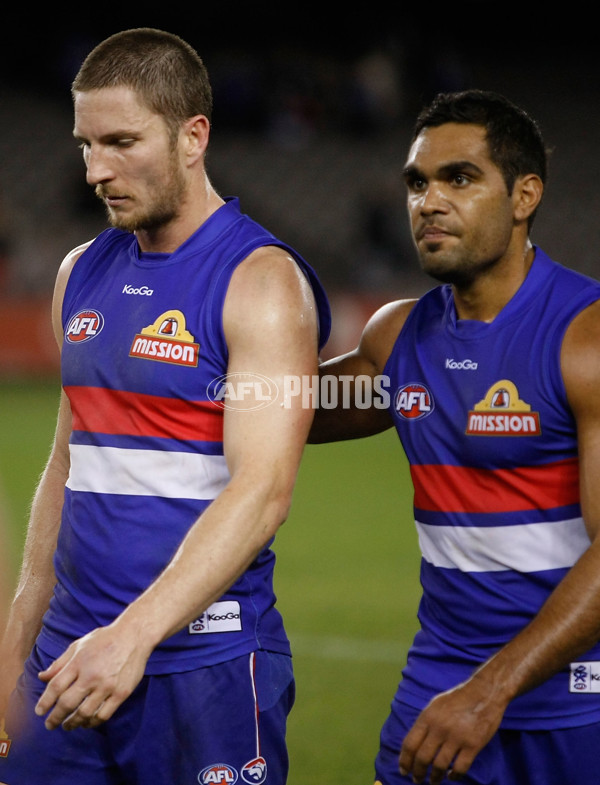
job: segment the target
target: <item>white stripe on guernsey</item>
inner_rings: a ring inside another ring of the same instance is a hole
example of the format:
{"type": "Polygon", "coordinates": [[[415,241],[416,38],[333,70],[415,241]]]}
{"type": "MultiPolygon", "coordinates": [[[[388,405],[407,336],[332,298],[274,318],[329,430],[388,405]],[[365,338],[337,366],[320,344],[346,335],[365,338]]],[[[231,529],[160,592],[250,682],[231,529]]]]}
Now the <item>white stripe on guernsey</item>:
{"type": "Polygon", "coordinates": [[[260,755],[260,744],[259,721],[259,708],[257,696],[255,677],[255,652],[251,652],[249,662],[250,678],[252,689],[254,705],[255,729],[255,750],[257,759],[260,755]]]}
{"type": "Polygon", "coordinates": [[[438,567],[458,569],[465,572],[480,572],[510,570],[530,572],[571,567],[590,544],[582,517],[570,520],[530,524],[487,527],[462,527],[430,525],[416,522],[421,550],[426,561],[438,567]]]}
{"type": "Polygon", "coordinates": [[[124,495],[134,495],[211,500],[215,498],[228,482],[229,474],[224,456],[214,456],[180,452],[127,449],[86,445],[70,445],[71,469],[67,484],[69,490],[124,495]]]}

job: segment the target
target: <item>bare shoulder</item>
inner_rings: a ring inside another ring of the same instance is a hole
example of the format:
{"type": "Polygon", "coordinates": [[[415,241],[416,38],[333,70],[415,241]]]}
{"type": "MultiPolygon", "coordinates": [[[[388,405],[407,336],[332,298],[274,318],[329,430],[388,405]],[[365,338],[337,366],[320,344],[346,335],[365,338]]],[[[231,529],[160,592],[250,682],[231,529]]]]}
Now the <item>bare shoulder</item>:
{"type": "Polygon", "coordinates": [[[53,327],[56,339],[60,346],[62,342],[62,323],[61,318],[64,295],[69,278],[76,262],[93,241],[91,240],[78,246],[70,251],[65,257],[61,263],[56,278],[53,297],[52,312],[53,327]]]}
{"type": "Polygon", "coordinates": [[[296,281],[301,284],[307,280],[295,259],[283,248],[276,246],[263,246],[254,250],[238,266],[233,274],[231,281],[232,286],[278,287],[296,281]]]}
{"type": "Polygon", "coordinates": [[[237,266],[231,278],[224,303],[223,322],[226,339],[231,350],[233,346],[245,347],[259,335],[264,343],[267,339],[273,343],[285,338],[292,338],[316,344],[318,329],[317,308],[311,285],[294,258],[283,249],[275,246],[266,246],[255,250],[237,266]]]}
{"type": "Polygon", "coordinates": [[[225,304],[225,318],[229,321],[250,310],[267,309],[273,317],[294,305],[315,312],[314,298],[309,282],[294,258],[282,248],[275,246],[264,246],[255,250],[237,266],[233,274],[228,289],[225,304]]]}
{"type": "Polygon", "coordinates": [[[73,249],[65,256],[60,265],[57,275],[55,286],[55,296],[58,292],[62,296],[71,273],[76,262],[84,252],[91,244],[93,240],[87,242],[80,245],[73,249]]]}
{"type": "Polygon", "coordinates": [[[597,391],[600,380],[600,299],[586,308],[575,317],[567,329],[564,337],[561,354],[561,365],[567,393],[573,406],[580,401],[599,400],[599,409],[600,403],[597,391]]]}
{"type": "Polygon", "coordinates": [[[359,346],[359,351],[364,357],[368,358],[381,373],[393,348],[395,342],[408,316],[416,303],[418,299],[403,299],[389,302],[378,309],[369,320],[363,332],[359,346]]]}

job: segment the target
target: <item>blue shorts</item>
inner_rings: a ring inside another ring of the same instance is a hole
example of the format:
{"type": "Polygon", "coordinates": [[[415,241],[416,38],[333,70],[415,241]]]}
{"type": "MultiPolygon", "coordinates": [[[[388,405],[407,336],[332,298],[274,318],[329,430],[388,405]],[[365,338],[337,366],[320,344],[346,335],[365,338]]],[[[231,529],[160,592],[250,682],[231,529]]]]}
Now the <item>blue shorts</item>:
{"type": "Polygon", "coordinates": [[[8,739],[0,749],[0,783],[11,785],[154,785],[161,782],[181,785],[216,784],[284,785],[288,772],[288,757],[285,740],[287,718],[294,701],[294,681],[291,660],[287,655],[258,651],[221,664],[180,673],[144,677],[136,689],[108,721],[94,729],[45,730],[44,718],[35,717],[33,708],[45,686],[36,675],[52,662],[36,649],[26,663],[26,668],[12,697],[6,724],[8,739]],[[24,723],[16,722],[16,717],[25,717],[24,723]]]}
{"type": "MultiPolygon", "coordinates": [[[[461,785],[505,785],[509,784],[528,785],[599,785],[598,752],[600,748],[600,723],[556,730],[518,730],[500,729],[475,759],[469,771],[460,781],[461,785]]],[[[375,762],[376,785],[405,785],[412,782],[412,776],[400,776],[398,764],[401,742],[419,714],[418,710],[394,700],[392,710],[381,731],[380,749],[375,762]]],[[[443,785],[456,785],[456,780],[443,779],[443,785]]]]}

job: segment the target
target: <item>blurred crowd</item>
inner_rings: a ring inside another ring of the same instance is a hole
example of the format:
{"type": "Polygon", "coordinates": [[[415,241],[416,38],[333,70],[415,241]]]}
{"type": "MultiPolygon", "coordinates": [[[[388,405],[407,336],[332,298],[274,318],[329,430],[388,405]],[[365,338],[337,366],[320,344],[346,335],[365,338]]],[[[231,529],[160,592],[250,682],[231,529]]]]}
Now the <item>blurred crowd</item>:
{"type": "MultiPolygon", "coordinates": [[[[401,169],[415,113],[437,92],[475,86],[496,89],[533,110],[554,150],[547,207],[534,235],[557,259],[594,274],[599,195],[589,157],[597,157],[594,123],[598,116],[597,69],[563,49],[555,49],[552,62],[542,59],[543,38],[533,38],[516,52],[505,41],[500,17],[494,21],[499,38],[484,37],[479,3],[465,3],[471,10],[464,20],[455,12],[452,30],[448,20],[437,18],[434,26],[402,11],[402,23],[376,24],[370,16],[352,21],[352,40],[347,39],[343,19],[330,30],[320,29],[318,16],[297,25],[290,6],[289,27],[265,28],[261,37],[246,35],[242,24],[234,37],[230,28],[196,26],[184,31],[165,23],[165,27],[186,37],[202,53],[211,74],[215,103],[208,171],[221,195],[239,195],[243,208],[296,248],[317,268],[329,290],[388,297],[416,295],[430,284],[418,271],[406,220],[401,169]],[[577,223],[587,225],[587,236],[578,229],[577,223]]],[[[85,182],[82,158],[71,136],[72,118],[69,84],[82,58],[107,31],[98,29],[95,34],[66,32],[60,42],[34,29],[28,50],[20,47],[10,54],[13,68],[0,70],[0,298],[50,295],[58,265],[68,250],[105,228],[104,210],[85,182]],[[41,60],[30,64],[33,49],[41,60]]],[[[252,22],[258,29],[263,20],[255,14],[252,22]]]]}
{"type": "MultiPolygon", "coordinates": [[[[209,169],[221,193],[239,195],[245,207],[285,239],[301,248],[330,284],[370,290],[388,287],[401,271],[397,261],[410,254],[401,202],[399,171],[390,173],[390,158],[401,153],[407,126],[422,94],[441,89],[458,89],[469,80],[456,52],[441,49],[426,71],[419,69],[419,81],[411,76],[411,50],[394,38],[357,52],[313,50],[293,43],[278,43],[254,50],[236,45],[208,51],[204,58],[211,74],[215,103],[209,169]]],[[[0,291],[5,295],[50,293],[58,263],[66,252],[104,227],[103,210],[84,180],[83,164],[71,136],[70,78],[93,40],[73,35],[39,85],[13,74],[4,86],[0,83],[0,155],[4,163],[0,194],[0,291]]]]}

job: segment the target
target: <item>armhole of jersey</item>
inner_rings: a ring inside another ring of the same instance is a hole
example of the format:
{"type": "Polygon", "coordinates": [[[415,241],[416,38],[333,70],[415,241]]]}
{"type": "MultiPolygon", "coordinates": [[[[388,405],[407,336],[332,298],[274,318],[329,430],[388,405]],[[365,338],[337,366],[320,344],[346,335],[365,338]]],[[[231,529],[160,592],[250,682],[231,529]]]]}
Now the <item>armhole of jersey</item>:
{"type": "Polygon", "coordinates": [[[74,263],[65,286],[61,310],[61,319],[63,330],[66,329],[67,315],[69,312],[71,305],[81,288],[81,279],[84,278],[91,262],[106,245],[111,236],[109,228],[91,241],[87,248],[83,251],[74,263]]]}
{"type": "Polygon", "coordinates": [[[588,290],[581,290],[571,301],[568,308],[557,320],[551,332],[546,338],[542,355],[542,374],[546,383],[566,409],[570,411],[561,365],[561,355],[563,342],[567,329],[575,318],[586,308],[600,299],[600,289],[596,289],[594,295],[588,290]]]}
{"type": "Polygon", "coordinates": [[[227,368],[229,354],[225,334],[223,320],[224,305],[231,278],[236,268],[251,251],[258,247],[255,239],[245,245],[230,259],[221,267],[217,268],[212,277],[207,291],[206,308],[204,318],[204,324],[205,330],[213,345],[213,349],[217,351],[223,359],[225,372],[227,368]]]}
{"type": "Polygon", "coordinates": [[[410,329],[412,329],[411,325],[416,317],[415,315],[421,299],[420,297],[414,304],[407,316],[395,339],[390,352],[383,369],[383,375],[389,377],[387,378],[392,379],[394,375],[391,371],[391,367],[394,363],[394,359],[397,352],[400,341],[405,333],[410,329]]]}
{"type": "Polygon", "coordinates": [[[331,328],[331,316],[329,303],[325,291],[316,274],[312,269],[292,248],[270,236],[266,236],[259,239],[255,238],[248,243],[220,268],[213,275],[207,294],[207,306],[205,326],[207,333],[222,352],[226,365],[228,360],[228,351],[223,322],[223,314],[225,301],[231,278],[237,268],[252,251],[269,245],[281,248],[289,254],[307,280],[313,293],[318,314],[319,349],[323,348],[329,337],[331,328]]]}
{"type": "Polygon", "coordinates": [[[332,321],[331,311],[329,301],[325,290],[313,268],[300,257],[299,257],[286,246],[281,246],[291,254],[298,267],[305,277],[311,288],[315,302],[317,313],[318,347],[319,351],[323,349],[329,339],[331,333],[332,321]]]}

